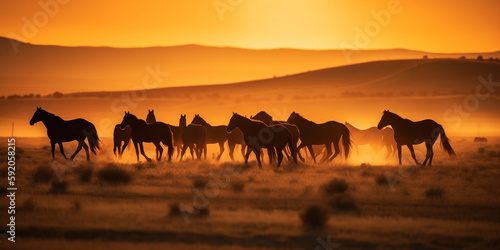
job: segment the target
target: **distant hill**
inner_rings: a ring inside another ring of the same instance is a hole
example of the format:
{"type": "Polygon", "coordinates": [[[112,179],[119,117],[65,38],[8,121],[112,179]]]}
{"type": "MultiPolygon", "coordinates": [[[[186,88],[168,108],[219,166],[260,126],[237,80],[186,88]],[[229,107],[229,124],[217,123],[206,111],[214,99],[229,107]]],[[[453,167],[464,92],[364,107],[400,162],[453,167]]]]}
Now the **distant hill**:
{"type": "MultiPolygon", "coordinates": [[[[347,59],[342,50],[315,50],[281,49],[258,50],[224,47],[210,47],[194,45],[163,47],[134,48],[84,47],[70,47],[26,44],[19,43],[17,54],[12,45],[12,40],[0,37],[0,81],[3,87],[0,95],[23,94],[48,94],[57,91],[65,93],[72,92],[113,91],[134,89],[142,86],[145,77],[151,69],[167,73],[157,87],[216,84],[236,82],[277,77],[313,70],[369,61],[420,58],[426,55],[430,58],[456,58],[463,56],[474,59],[481,54],[485,59],[500,57],[500,52],[484,53],[452,54],[431,53],[401,49],[387,50],[368,50],[353,54],[347,59]]],[[[357,79],[362,76],[345,74],[346,79],[357,79]]],[[[342,69],[356,71],[356,67],[363,67],[359,65],[342,69]]],[[[294,81],[302,77],[309,78],[307,74],[294,77],[294,81]]],[[[314,73],[319,75],[328,74],[329,70],[314,73]]],[[[332,84],[333,79],[343,80],[335,77],[327,80],[332,84]]],[[[282,80],[287,78],[276,78],[282,80]]]]}
{"type": "MultiPolygon", "coordinates": [[[[209,97],[243,98],[248,97],[254,98],[283,96],[299,98],[317,98],[321,96],[325,98],[354,97],[415,96],[423,97],[429,96],[464,95],[474,93],[475,88],[480,82],[477,78],[481,76],[486,79],[491,74],[494,81],[500,82],[500,62],[484,60],[440,59],[415,59],[411,60],[394,60],[370,62],[323,69],[281,77],[227,84],[150,89],[146,92],[148,97],[169,98],[186,98],[198,96],[209,97]]],[[[119,91],[117,92],[97,92],[73,93],[68,95],[75,97],[118,97],[131,91],[119,91]]]]}

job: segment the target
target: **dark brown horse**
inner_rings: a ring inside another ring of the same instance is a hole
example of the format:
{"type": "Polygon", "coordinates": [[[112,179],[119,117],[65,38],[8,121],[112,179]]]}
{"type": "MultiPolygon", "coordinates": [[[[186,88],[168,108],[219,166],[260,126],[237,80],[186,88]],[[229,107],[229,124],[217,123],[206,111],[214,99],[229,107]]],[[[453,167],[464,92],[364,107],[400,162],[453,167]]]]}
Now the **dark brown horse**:
{"type": "Polygon", "coordinates": [[[173,148],[172,133],[169,126],[167,124],[160,122],[155,122],[148,125],[145,120],[139,119],[134,115],[126,111],[121,124],[121,128],[125,128],[128,124],[132,129],[132,135],[131,137],[135,147],[137,159],[139,162],[139,147],[141,153],[148,162],[152,160],[146,156],[143,146],[143,142],[152,142],[156,147],[159,153],[157,156],[157,161],[161,160],[163,149],[160,144],[160,142],[168,147],[168,159],[170,162],[172,154],[174,150],[173,148]]]}
{"type": "Polygon", "coordinates": [[[297,160],[296,148],[293,143],[290,131],[281,125],[268,126],[260,121],[250,119],[234,113],[227,127],[228,132],[238,128],[243,132],[245,142],[247,146],[247,151],[245,157],[245,164],[247,164],[250,153],[254,151],[260,168],[263,168],[260,159],[261,148],[267,148],[269,153],[275,150],[278,157],[278,168],[283,160],[283,151],[287,145],[290,147],[291,153],[296,164],[297,160]]]}
{"type": "Polygon", "coordinates": [[[114,129],[113,136],[114,145],[113,152],[116,156],[120,157],[123,153],[130,141],[131,137],[132,130],[130,126],[128,126],[123,129],[121,129],[121,125],[117,124],[114,129]],[[124,143],[122,147],[122,142],[124,143]],[[118,150],[118,155],[117,153],[118,150]]]}
{"type": "MultiPolygon", "coordinates": [[[[272,117],[264,111],[260,111],[254,116],[250,116],[250,118],[264,122],[266,125],[270,126],[280,124],[284,126],[289,130],[292,135],[292,139],[294,144],[297,145],[298,141],[300,137],[300,132],[297,126],[292,124],[281,121],[274,121],[272,117]]],[[[298,156],[302,161],[305,161],[303,157],[301,155],[299,150],[297,150],[298,156]]],[[[290,157],[286,151],[284,152],[287,156],[290,161],[290,157]]]]}
{"type": "Polygon", "coordinates": [[[390,128],[385,128],[382,130],[380,130],[375,127],[371,127],[367,129],[359,129],[355,127],[347,122],[345,124],[351,133],[352,137],[352,140],[358,154],[359,156],[359,150],[358,146],[363,145],[369,145],[374,151],[378,152],[382,147],[386,148],[387,152],[386,159],[390,156],[395,152],[396,148],[396,144],[393,138],[394,131],[390,128]]]}
{"type": "Polygon", "coordinates": [[[55,144],[59,144],[60,151],[64,158],[68,159],[65,154],[62,143],[77,140],[78,142],[78,147],[70,158],[72,161],[83,147],[86,152],[87,160],[90,160],[89,147],[92,153],[96,156],[96,149],[99,150],[99,140],[95,126],[91,123],[83,119],[64,120],[60,117],[43,110],[41,107],[37,107],[35,112],[29,123],[32,126],[41,120],[47,129],[47,134],[50,140],[52,156],[55,158],[55,144]],[[85,137],[88,140],[89,146],[85,143],[85,137]]]}
{"type": "Polygon", "coordinates": [[[454,151],[451,146],[443,128],[441,125],[430,119],[414,122],[408,119],[405,119],[394,113],[385,110],[377,128],[381,129],[389,125],[394,129],[394,138],[396,142],[398,151],[399,164],[402,164],[401,159],[402,155],[401,154],[402,146],[406,145],[410,151],[412,157],[417,165],[420,165],[416,158],[413,145],[425,143],[427,150],[426,157],[422,165],[425,166],[428,160],[429,162],[429,167],[432,163],[433,155],[433,146],[439,135],[441,136],[441,142],[444,150],[448,155],[453,156],[455,155],[454,151]]]}
{"type": "Polygon", "coordinates": [[[321,161],[332,160],[340,153],[340,140],[342,137],[342,144],[344,148],[345,158],[347,159],[350,151],[351,143],[349,130],[345,125],[334,121],[330,121],[322,124],[317,124],[304,118],[297,113],[293,112],[289,117],[287,121],[288,122],[295,125],[299,128],[301,143],[298,147],[299,150],[304,147],[308,148],[315,163],[316,161],[314,151],[312,145],[326,145],[327,153],[321,161]],[[335,152],[332,157],[332,151],[331,146],[332,142],[334,146],[335,152]]]}
{"type": "Polygon", "coordinates": [[[219,160],[222,155],[224,151],[224,144],[228,139],[228,133],[226,130],[227,127],[224,125],[216,126],[212,126],[201,117],[200,118],[199,114],[195,114],[195,116],[192,121],[191,123],[201,125],[205,127],[207,131],[206,138],[206,143],[209,144],[219,144],[220,150],[220,152],[216,159],[219,160]]]}
{"type": "Polygon", "coordinates": [[[182,135],[183,142],[184,142],[180,158],[181,161],[184,155],[187,148],[189,147],[192,158],[194,159],[193,150],[194,150],[197,156],[197,159],[201,159],[203,151],[206,160],[206,151],[207,153],[206,140],[207,130],[204,126],[196,124],[189,124],[185,129],[182,135]]]}

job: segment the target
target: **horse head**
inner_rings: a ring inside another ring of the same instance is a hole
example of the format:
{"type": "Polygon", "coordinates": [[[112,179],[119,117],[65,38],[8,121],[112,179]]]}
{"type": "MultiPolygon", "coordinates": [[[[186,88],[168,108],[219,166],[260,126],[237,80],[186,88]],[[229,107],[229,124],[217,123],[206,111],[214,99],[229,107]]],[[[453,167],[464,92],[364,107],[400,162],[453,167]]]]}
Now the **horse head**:
{"type": "Polygon", "coordinates": [[[31,127],[32,126],[36,123],[42,120],[43,118],[43,113],[44,113],[42,108],[41,107],[37,107],[37,108],[29,123],[30,123],[31,127]]]}
{"type": "Polygon", "coordinates": [[[137,121],[137,117],[136,117],[132,114],[129,113],[131,112],[126,112],[125,110],[125,114],[122,121],[120,125],[120,128],[123,129],[128,125],[130,125],[135,121],[137,121]]]}
{"type": "Polygon", "coordinates": [[[384,110],[383,113],[382,117],[380,121],[377,126],[378,129],[380,130],[385,127],[391,124],[391,119],[390,117],[392,113],[388,110],[384,110]]]}
{"type": "Polygon", "coordinates": [[[182,115],[182,113],[179,121],[179,127],[186,127],[186,114],[182,115]]]}

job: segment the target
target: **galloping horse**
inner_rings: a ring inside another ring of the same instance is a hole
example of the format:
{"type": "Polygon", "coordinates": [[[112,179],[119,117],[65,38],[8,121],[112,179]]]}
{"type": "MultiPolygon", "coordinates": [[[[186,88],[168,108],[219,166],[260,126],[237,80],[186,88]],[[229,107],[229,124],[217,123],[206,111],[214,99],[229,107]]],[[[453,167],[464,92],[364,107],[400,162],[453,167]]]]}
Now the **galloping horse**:
{"type": "Polygon", "coordinates": [[[132,129],[129,125],[123,129],[121,129],[121,125],[117,124],[114,129],[113,136],[114,144],[113,153],[114,153],[116,157],[117,155],[116,151],[118,151],[118,156],[121,156],[129,143],[129,142],[131,138],[132,129]],[[124,142],[123,147],[121,145],[122,142],[124,142]]]}
{"type": "Polygon", "coordinates": [[[381,147],[385,147],[387,151],[386,159],[393,154],[396,148],[395,142],[393,138],[393,133],[394,133],[392,129],[387,127],[382,130],[379,130],[375,127],[371,127],[367,129],[362,130],[355,127],[347,122],[345,122],[346,127],[348,128],[351,133],[352,137],[353,144],[355,145],[357,152],[359,156],[359,150],[358,145],[370,145],[371,148],[376,151],[380,150],[381,147]]]}
{"type": "Polygon", "coordinates": [[[308,148],[315,163],[316,161],[314,151],[312,145],[325,145],[328,154],[323,157],[322,161],[333,160],[340,152],[340,147],[339,143],[342,136],[342,143],[344,148],[345,158],[347,159],[350,151],[351,143],[349,130],[345,125],[334,121],[330,121],[322,124],[317,124],[304,118],[297,113],[293,112],[289,117],[287,121],[288,122],[295,125],[299,128],[301,143],[297,149],[299,150],[304,147],[308,148]],[[334,143],[335,153],[332,157],[331,143],[334,143]]]}
{"type": "Polygon", "coordinates": [[[204,155],[206,160],[206,151],[207,153],[206,140],[207,130],[204,126],[196,124],[191,124],[186,127],[182,136],[183,142],[184,142],[180,158],[181,161],[184,155],[187,148],[189,147],[192,158],[194,159],[193,148],[196,153],[197,159],[201,159],[204,150],[204,155]]]}
{"type": "Polygon", "coordinates": [[[95,126],[91,123],[83,119],[77,119],[66,121],[59,117],[44,110],[40,107],[38,107],[29,123],[32,126],[41,120],[47,129],[47,134],[50,140],[52,156],[55,158],[55,144],[58,143],[61,152],[65,159],[69,159],[65,155],[62,143],[77,140],[78,142],[78,147],[70,158],[72,161],[82,148],[83,147],[86,152],[87,160],[90,161],[89,145],[92,153],[96,156],[96,149],[99,149],[99,140],[95,126]],[[88,141],[89,147],[85,142],[85,137],[88,141]]]}
{"type": "Polygon", "coordinates": [[[441,136],[441,142],[444,150],[448,155],[453,156],[455,155],[454,151],[451,146],[443,128],[441,125],[430,119],[414,122],[408,119],[404,119],[398,115],[387,110],[385,110],[377,128],[381,129],[389,125],[394,129],[394,138],[397,144],[399,163],[401,166],[401,154],[402,146],[406,145],[410,151],[412,157],[417,165],[420,165],[415,156],[413,145],[425,142],[427,150],[426,157],[422,165],[425,166],[428,160],[431,167],[434,152],[433,154],[433,146],[439,135],[441,136]]]}
{"type": "Polygon", "coordinates": [[[286,127],[279,125],[268,126],[260,121],[250,119],[234,113],[227,127],[228,132],[238,128],[243,132],[245,142],[247,146],[247,151],[245,157],[245,164],[247,164],[250,153],[253,151],[256,156],[260,169],[262,166],[260,159],[260,153],[262,148],[267,148],[269,153],[275,150],[278,156],[278,168],[283,160],[283,151],[288,144],[293,158],[296,164],[297,163],[296,148],[293,143],[292,136],[286,127]]]}
{"type": "MultiPolygon", "coordinates": [[[[280,124],[284,126],[289,130],[292,135],[293,142],[296,146],[300,137],[300,132],[297,126],[292,124],[280,121],[274,121],[271,116],[264,111],[260,111],[254,116],[250,116],[250,119],[253,119],[258,120],[263,122],[267,125],[270,126],[280,124]]],[[[299,150],[296,152],[298,153],[298,157],[303,161],[305,161],[303,157],[301,155],[299,150]]],[[[286,152],[285,150],[285,152],[287,156],[289,160],[290,158],[286,152]]]]}
{"type": "Polygon", "coordinates": [[[206,122],[203,118],[198,115],[200,114],[195,114],[195,116],[192,121],[191,123],[201,125],[205,127],[207,131],[206,138],[206,143],[209,144],[213,144],[218,143],[220,148],[220,152],[218,156],[217,155],[217,160],[219,160],[222,155],[224,151],[224,144],[228,139],[228,133],[226,130],[227,126],[222,125],[220,126],[213,126],[206,122]]]}
{"type": "Polygon", "coordinates": [[[169,126],[167,124],[160,122],[156,122],[148,124],[143,120],[138,118],[134,115],[129,112],[125,112],[121,126],[122,129],[129,125],[132,129],[132,140],[134,144],[136,152],[137,160],[139,162],[139,146],[142,154],[148,162],[152,160],[146,156],[143,146],[143,142],[152,142],[156,147],[159,153],[156,158],[157,162],[161,160],[163,149],[160,144],[161,141],[168,149],[168,157],[170,162],[173,151],[172,133],[169,126]]]}

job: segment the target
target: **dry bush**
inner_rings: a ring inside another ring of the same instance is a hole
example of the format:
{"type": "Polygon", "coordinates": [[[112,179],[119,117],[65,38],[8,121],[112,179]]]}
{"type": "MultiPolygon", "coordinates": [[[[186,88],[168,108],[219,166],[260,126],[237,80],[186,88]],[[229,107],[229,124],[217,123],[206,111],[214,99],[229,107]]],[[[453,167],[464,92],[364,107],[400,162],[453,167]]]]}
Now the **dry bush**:
{"type": "Polygon", "coordinates": [[[37,209],[37,207],[36,203],[33,199],[32,197],[31,197],[24,201],[24,202],[22,206],[21,205],[21,210],[24,211],[33,211],[37,209]]]}
{"type": "Polygon", "coordinates": [[[232,190],[235,192],[239,193],[243,192],[245,187],[245,183],[242,181],[236,181],[238,182],[233,182],[231,185],[232,190]]]}
{"type": "Polygon", "coordinates": [[[92,166],[85,164],[84,165],[80,165],[75,171],[78,175],[79,180],[82,182],[86,183],[90,182],[92,177],[93,171],[94,170],[92,166]]]}
{"type": "Polygon", "coordinates": [[[321,230],[324,228],[328,221],[330,215],[326,209],[320,206],[316,205],[314,205],[307,207],[303,212],[299,214],[300,219],[302,220],[303,226],[307,228],[308,229],[317,230],[321,230]]]}
{"type": "Polygon", "coordinates": [[[358,208],[354,199],[349,195],[344,194],[342,195],[337,195],[331,198],[328,202],[331,208],[335,211],[348,212],[356,211],[359,209],[358,208]]]}
{"type": "Polygon", "coordinates": [[[169,214],[170,217],[179,217],[186,213],[185,211],[181,211],[181,209],[179,203],[171,203],[169,206],[170,209],[168,210],[170,211],[169,214]]]}
{"type": "Polygon", "coordinates": [[[42,164],[38,166],[33,173],[32,178],[33,182],[38,183],[47,183],[51,181],[54,177],[54,172],[49,166],[45,164],[42,164]]]}
{"type": "Polygon", "coordinates": [[[67,192],[67,188],[68,184],[66,181],[63,181],[53,180],[51,184],[51,189],[48,191],[52,194],[64,194],[67,192]]]}
{"type": "Polygon", "coordinates": [[[345,179],[334,178],[323,186],[323,189],[327,195],[328,194],[342,193],[346,192],[348,188],[348,184],[345,179]]]}
{"type": "Polygon", "coordinates": [[[202,189],[205,188],[208,183],[204,178],[196,177],[192,179],[193,188],[194,187],[198,189],[202,189]]]}
{"type": "Polygon", "coordinates": [[[426,198],[431,199],[442,199],[444,195],[444,189],[439,187],[433,187],[435,188],[430,188],[425,191],[425,194],[426,198]]]}
{"type": "Polygon", "coordinates": [[[81,204],[78,200],[74,200],[73,199],[72,204],[71,210],[75,212],[79,212],[81,209],[81,204]]]}
{"type": "Polygon", "coordinates": [[[121,185],[130,183],[132,178],[130,173],[127,171],[119,167],[115,164],[113,163],[109,163],[104,167],[100,169],[97,173],[97,176],[100,181],[107,184],[117,185],[121,185]]]}
{"type": "Polygon", "coordinates": [[[206,206],[204,207],[199,209],[195,209],[193,214],[200,217],[205,217],[209,216],[210,212],[208,206],[206,206]]]}

